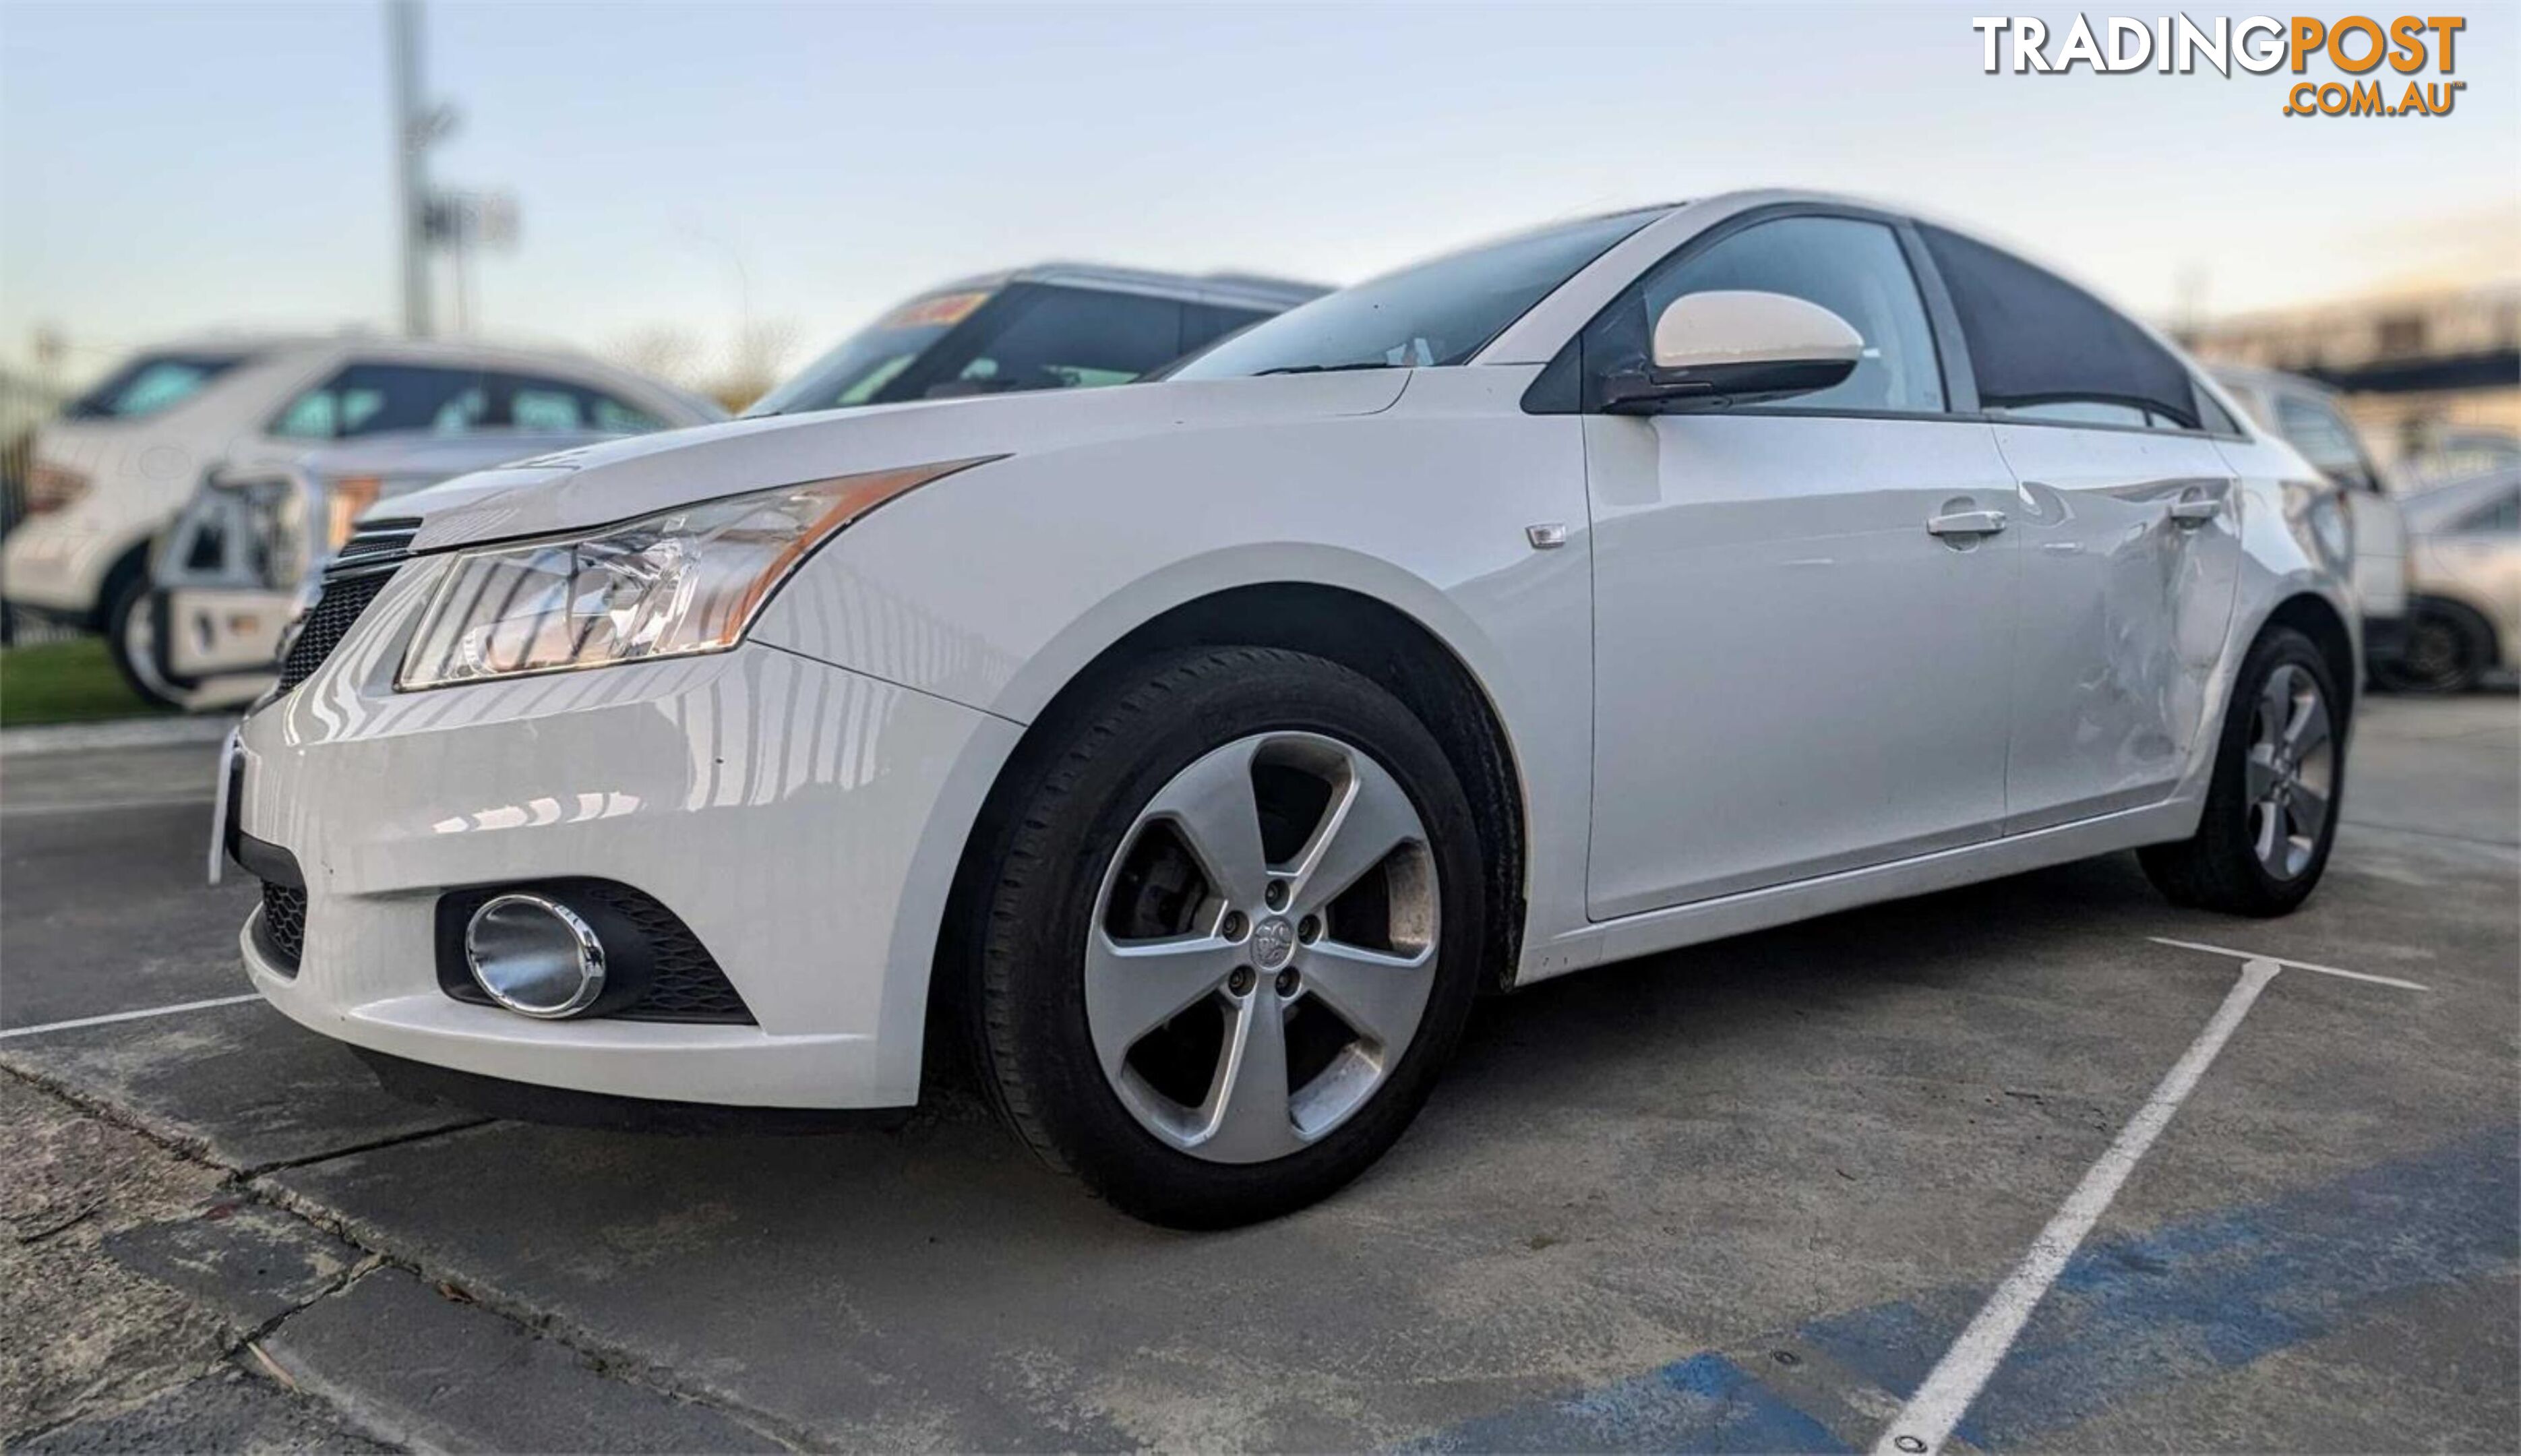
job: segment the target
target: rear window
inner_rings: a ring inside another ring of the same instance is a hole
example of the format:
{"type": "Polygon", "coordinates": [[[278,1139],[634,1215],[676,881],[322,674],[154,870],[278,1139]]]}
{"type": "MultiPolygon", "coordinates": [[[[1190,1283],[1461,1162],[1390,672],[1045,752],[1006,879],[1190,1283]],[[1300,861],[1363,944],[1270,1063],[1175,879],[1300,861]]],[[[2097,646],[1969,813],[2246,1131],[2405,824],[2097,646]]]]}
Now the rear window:
{"type": "Polygon", "coordinates": [[[2105,423],[2198,429],[2197,393],[2185,367],[2133,323],[2083,290],[2006,252],[1928,225],[1920,230],[1945,282],[1962,329],[1982,404],[1993,413],[2056,423],[2105,423]]]}
{"type": "Polygon", "coordinates": [[[64,412],[69,418],[136,420],[162,412],[193,397],[216,378],[242,361],[239,354],[186,352],[145,355],[131,360],[72,401],[64,412]]]}

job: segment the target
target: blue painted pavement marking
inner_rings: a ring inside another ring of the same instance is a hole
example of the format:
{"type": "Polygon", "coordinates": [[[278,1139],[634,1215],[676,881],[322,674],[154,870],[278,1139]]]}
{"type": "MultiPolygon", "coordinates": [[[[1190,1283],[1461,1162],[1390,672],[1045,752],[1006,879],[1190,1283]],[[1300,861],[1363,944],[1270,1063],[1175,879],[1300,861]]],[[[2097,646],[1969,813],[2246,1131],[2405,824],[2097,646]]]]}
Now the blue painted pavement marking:
{"type": "MultiPolygon", "coordinates": [[[[2095,1243],[2072,1259],[1955,1433],[1974,1446],[1990,1448],[2094,1416],[2140,1391],[2218,1372],[2345,1328],[2370,1302],[2412,1290],[2451,1285],[2516,1266],[2521,1252],[2521,1134],[2506,1126],[2253,1206],[2182,1219],[2144,1234],[2095,1243]]],[[[1891,1304],[1810,1325],[1801,1334],[1814,1347],[1905,1400],[1966,1322],[1980,1296],[1953,1290],[1946,1297],[1891,1304]]]]}
{"type": "MultiPolygon", "coordinates": [[[[2207,1213],[2089,1245],[2071,1260],[1954,1435],[1991,1450],[2073,1425],[2148,1391],[2224,1371],[2352,1326],[2365,1308],[2396,1296],[2521,1270],[2521,1129],[2505,1125],[2255,1206],[2207,1213]]],[[[1431,1437],[1417,1448],[1447,1451],[1535,1450],[1848,1450],[1848,1440],[1722,1353],[1703,1352],[1635,1378],[1471,1420],[1431,1437]]],[[[1808,1323],[1786,1339],[1744,1345],[1800,1344],[1904,1402],[1984,1301],[1987,1288],[1955,1287],[1808,1323]]],[[[1842,1431],[1863,1423],[1845,1408],[1827,1414],[1842,1431]]]]}

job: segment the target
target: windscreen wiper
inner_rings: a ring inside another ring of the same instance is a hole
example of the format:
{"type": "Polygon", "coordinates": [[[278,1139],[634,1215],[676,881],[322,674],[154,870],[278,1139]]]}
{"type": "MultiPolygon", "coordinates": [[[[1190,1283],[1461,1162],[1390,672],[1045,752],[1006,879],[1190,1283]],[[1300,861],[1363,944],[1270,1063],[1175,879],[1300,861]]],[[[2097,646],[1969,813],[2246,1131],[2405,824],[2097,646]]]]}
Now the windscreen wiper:
{"type": "Polygon", "coordinates": [[[1285,366],[1257,371],[1254,377],[1386,369],[1403,367],[1377,360],[1330,364],[1313,364],[1285,366]]]}

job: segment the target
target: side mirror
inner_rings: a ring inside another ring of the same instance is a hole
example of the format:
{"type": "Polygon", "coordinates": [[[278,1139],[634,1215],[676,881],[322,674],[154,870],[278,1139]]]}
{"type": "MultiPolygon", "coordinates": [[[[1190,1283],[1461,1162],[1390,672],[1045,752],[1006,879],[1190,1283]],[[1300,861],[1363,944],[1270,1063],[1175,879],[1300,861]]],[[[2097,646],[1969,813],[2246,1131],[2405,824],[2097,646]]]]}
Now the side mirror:
{"type": "Polygon", "coordinates": [[[1604,382],[1606,404],[1615,411],[1649,412],[1700,404],[1734,405],[1783,398],[1827,388],[1846,381],[1860,360],[1863,342],[1857,332],[1832,310],[1788,296],[1757,291],[1717,291],[1685,295],[1668,305],[1654,324],[1651,366],[1613,374],[1604,382]]]}

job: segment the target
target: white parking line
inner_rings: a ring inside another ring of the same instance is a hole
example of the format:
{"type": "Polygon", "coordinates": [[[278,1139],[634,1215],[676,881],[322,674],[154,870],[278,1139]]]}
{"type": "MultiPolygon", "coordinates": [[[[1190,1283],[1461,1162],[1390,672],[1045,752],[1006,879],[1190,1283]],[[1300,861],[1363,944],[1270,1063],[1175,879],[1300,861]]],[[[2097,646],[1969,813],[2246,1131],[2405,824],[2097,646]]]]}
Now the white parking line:
{"type": "Polygon", "coordinates": [[[2240,978],[2199,1034],[2039,1234],[2025,1256],[2002,1282],[1875,1443],[1873,1456],[1927,1456],[1939,1450],[2001,1363],[2044,1295],[2267,986],[2283,969],[2290,968],[2412,990],[2427,989],[2412,982],[2160,937],[2147,937],[2165,944],[2227,955],[2244,960],[2240,978]]]}
{"type": "Polygon", "coordinates": [[[2429,987],[2409,980],[2323,966],[2202,943],[2158,936],[2149,936],[2155,943],[2227,956],[2242,960],[2265,959],[2272,961],[2281,967],[2409,990],[2426,991],[2429,987]]]}
{"type": "Polygon", "coordinates": [[[27,1026],[0,1029],[0,1040],[46,1032],[159,1017],[186,1012],[233,1005],[262,999],[256,992],[110,1014],[27,1026]]]}

